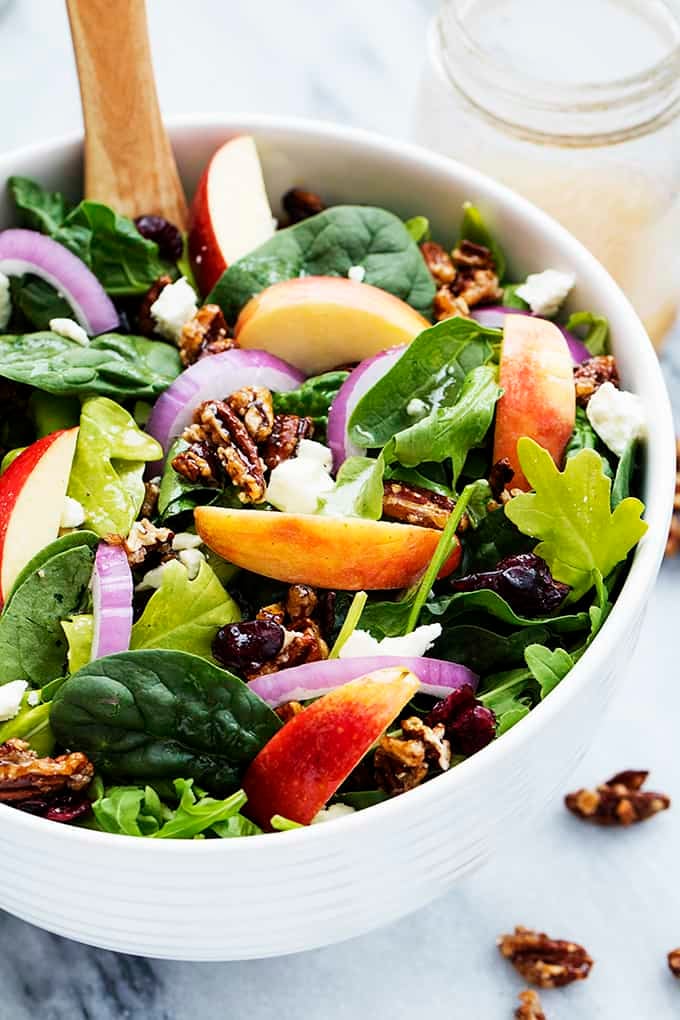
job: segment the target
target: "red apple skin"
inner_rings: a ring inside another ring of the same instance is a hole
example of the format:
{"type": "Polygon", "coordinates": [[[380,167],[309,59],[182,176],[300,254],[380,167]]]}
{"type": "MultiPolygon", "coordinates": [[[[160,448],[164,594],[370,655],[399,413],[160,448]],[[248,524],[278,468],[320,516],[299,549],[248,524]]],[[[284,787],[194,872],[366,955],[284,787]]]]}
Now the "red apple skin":
{"type": "Polygon", "coordinates": [[[503,393],[497,406],[493,457],[494,463],[507,457],[515,473],[508,487],[526,490],[530,487],[520,467],[517,451],[517,440],[525,436],[533,439],[550,453],[557,465],[561,465],[566,445],[573,432],[576,408],[572,358],[565,340],[558,328],[550,321],[519,315],[508,315],[505,319],[500,365],[499,383],[503,393]]]}
{"type": "Polygon", "coordinates": [[[337,790],[361,759],[418,690],[419,680],[405,668],[387,668],[349,682],[320,698],[285,724],[259,753],[247,770],[243,784],[248,799],[244,812],[264,829],[270,829],[271,816],[278,814],[304,825],[309,824],[337,790]]]}
{"type": "Polygon", "coordinates": [[[218,244],[213,227],[208,204],[208,184],[210,168],[210,162],[203,171],[191,206],[190,227],[188,238],[188,247],[192,268],[201,294],[208,294],[227,267],[226,263],[218,244]]]}

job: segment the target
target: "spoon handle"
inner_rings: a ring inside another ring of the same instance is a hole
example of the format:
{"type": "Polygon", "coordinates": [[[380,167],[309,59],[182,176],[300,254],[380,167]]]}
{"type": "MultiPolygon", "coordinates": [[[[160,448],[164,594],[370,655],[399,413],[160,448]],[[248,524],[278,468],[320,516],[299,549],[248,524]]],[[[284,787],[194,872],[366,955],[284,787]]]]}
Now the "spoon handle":
{"type": "Polygon", "coordinates": [[[76,58],[85,128],[85,197],[102,202],[130,217],[153,213],[164,216],[184,231],[188,223],[188,210],[171,147],[160,113],[152,65],[144,0],[66,0],[76,58]]]}

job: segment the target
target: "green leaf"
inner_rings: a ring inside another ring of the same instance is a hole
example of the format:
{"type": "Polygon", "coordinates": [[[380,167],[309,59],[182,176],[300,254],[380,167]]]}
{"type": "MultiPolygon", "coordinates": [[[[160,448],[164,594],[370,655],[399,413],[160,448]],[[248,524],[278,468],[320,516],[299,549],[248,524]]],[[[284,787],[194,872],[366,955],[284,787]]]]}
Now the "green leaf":
{"type": "Polygon", "coordinates": [[[605,577],[624,559],[646,531],[648,525],[640,518],[645,506],[637,499],[629,497],[620,502],[612,514],[610,507],[611,482],[603,472],[599,455],[593,451],[585,449],[567,461],[564,471],[560,472],[549,454],[531,439],[524,437],[518,441],[518,454],[523,471],[535,492],[517,496],[506,505],[505,514],[522,532],[540,540],[535,552],[548,563],[554,578],[572,586],[572,601],[583,595],[593,585],[595,571],[605,577]]]}
{"type": "Polygon", "coordinates": [[[407,468],[396,462],[394,464],[385,466],[384,479],[400,481],[410,485],[421,487],[444,496],[452,497],[453,493],[451,487],[446,483],[445,472],[440,464],[431,464],[419,465],[419,470],[412,468],[407,468]],[[441,481],[429,476],[434,474],[440,476],[441,481]]]}
{"type": "Polygon", "coordinates": [[[350,418],[349,429],[351,439],[362,447],[382,447],[396,434],[414,425],[414,417],[407,412],[413,399],[422,401],[432,411],[455,402],[466,377],[471,371],[494,360],[498,356],[501,331],[485,329],[472,320],[454,316],[419,334],[391,369],[359,401],[350,418]]]}
{"type": "Polygon", "coordinates": [[[106,334],[93,339],[86,348],[49,331],[30,334],[0,336],[0,377],[27,384],[53,394],[69,396],[83,396],[95,394],[123,399],[154,399],[165,390],[181,370],[178,352],[168,344],[140,337],[106,334]]]}
{"type": "Polygon", "coordinates": [[[574,430],[565,449],[565,459],[569,459],[583,449],[590,449],[595,450],[601,455],[603,471],[608,477],[612,477],[612,470],[603,445],[591,425],[583,408],[577,406],[574,430]]]}
{"type": "Polygon", "coordinates": [[[279,393],[272,393],[275,413],[298,415],[302,417],[310,417],[314,424],[314,440],[325,443],[329,409],[340,388],[350,373],[343,370],[335,370],[305,380],[297,389],[279,393]]]}
{"type": "Polygon", "coordinates": [[[94,618],[92,614],[83,614],[73,615],[69,620],[62,620],[61,625],[66,637],[68,649],[67,655],[68,671],[71,675],[76,672],[91,660],[92,645],[94,630],[94,618]]]}
{"type": "Polygon", "coordinates": [[[50,320],[54,318],[72,318],[74,313],[70,304],[58,291],[44,280],[31,274],[20,276],[10,276],[10,285],[12,308],[11,327],[18,332],[37,330],[48,330],[50,320]]]}
{"type": "Polygon", "coordinates": [[[483,676],[499,669],[516,666],[524,663],[524,649],[532,643],[545,644],[550,640],[550,633],[547,627],[540,625],[522,628],[508,635],[504,635],[483,627],[471,624],[461,623],[448,628],[436,642],[431,653],[433,657],[441,658],[464,665],[483,676]]]}
{"type": "Polygon", "coordinates": [[[235,838],[244,837],[262,834],[262,829],[254,823],[238,812],[237,814],[231,816],[225,821],[214,823],[211,831],[221,838],[235,838]]]}
{"type": "Polygon", "coordinates": [[[536,683],[530,671],[524,667],[497,673],[486,678],[480,686],[477,696],[482,703],[493,711],[497,718],[497,728],[496,735],[500,736],[527,715],[537,700],[536,683]]]}
{"type": "Polygon", "coordinates": [[[499,508],[490,512],[480,521],[475,529],[466,533],[463,548],[464,555],[463,570],[465,574],[494,568],[501,559],[508,555],[531,551],[535,545],[535,541],[521,534],[506,516],[503,509],[499,508]]]}
{"type": "Polygon", "coordinates": [[[300,823],[289,819],[279,814],[275,814],[271,817],[270,822],[271,826],[274,831],[288,831],[305,827],[300,823]]]}
{"type": "Polygon", "coordinates": [[[405,227],[416,244],[421,244],[426,241],[430,240],[431,233],[429,220],[425,216],[419,215],[409,219],[404,222],[405,227]]]}
{"type": "Polygon", "coordinates": [[[519,616],[500,595],[488,588],[475,591],[463,592],[441,596],[427,603],[424,608],[427,623],[440,622],[445,627],[461,618],[468,618],[468,614],[484,614],[512,627],[533,627],[539,625],[545,626],[555,633],[570,633],[588,630],[590,626],[590,617],[587,611],[532,618],[519,616]]]}
{"type": "Polygon", "coordinates": [[[364,608],[357,626],[366,631],[379,640],[385,637],[394,637],[403,635],[407,625],[416,591],[412,590],[407,596],[397,601],[368,602],[364,608]]]}
{"type": "Polygon", "coordinates": [[[31,394],[29,401],[29,413],[35,424],[37,437],[41,438],[54,432],[74,427],[78,425],[80,417],[80,401],[74,397],[55,396],[36,389],[31,394]]]}
{"type": "Polygon", "coordinates": [[[90,663],[63,683],[52,701],[51,724],[58,741],[65,746],[76,747],[86,753],[103,774],[119,781],[149,782],[177,777],[192,778],[215,796],[224,796],[237,789],[246,766],[282,725],[275,714],[243,681],[197,656],[180,651],[136,650],[109,656],[90,663]]]}
{"type": "Polygon", "coordinates": [[[380,520],[383,509],[383,485],[384,463],[382,456],[375,459],[359,456],[353,456],[346,459],[338,471],[335,488],[326,496],[321,497],[319,513],[327,515],[350,517],[356,517],[373,520],[380,520]]]}
{"type": "Polygon", "coordinates": [[[478,209],[468,201],[463,206],[463,217],[460,235],[461,239],[468,240],[476,244],[480,244],[489,249],[492,254],[499,280],[504,278],[506,271],[506,260],[503,250],[487,227],[478,209]]]}
{"type": "Polygon", "coordinates": [[[226,592],[207,563],[203,562],[195,579],[190,581],[186,567],[178,561],[169,561],[164,568],[161,587],[152,595],[143,612],[132,628],[131,649],[153,648],[174,649],[192,653],[213,661],[211,644],[219,628],[240,619],[239,607],[226,592]]]}
{"type": "Polygon", "coordinates": [[[8,187],[18,212],[21,226],[52,235],[61,226],[69,211],[70,205],[61,193],[47,191],[31,179],[19,176],[11,176],[8,180],[8,187]]]}
{"type": "Polygon", "coordinates": [[[244,805],[247,799],[245,794],[241,789],[224,800],[217,800],[205,795],[197,798],[193,788],[194,780],[176,779],[175,784],[176,792],[180,799],[179,805],[170,818],[157,832],[153,834],[155,838],[175,838],[190,839],[237,814],[244,805]]]}
{"type": "Polygon", "coordinates": [[[522,286],[522,283],[510,284],[506,283],[503,288],[502,306],[508,308],[514,308],[525,311],[529,311],[530,307],[528,303],[518,296],[516,292],[518,287],[522,286]]]}
{"type": "Polygon", "coordinates": [[[332,207],[295,225],[279,231],[269,240],[234,263],[226,270],[206,300],[221,306],[228,319],[233,320],[248,300],[267,287],[280,281],[307,275],[335,276],[346,277],[351,266],[360,265],[365,269],[364,282],[390,292],[410,304],[425,316],[430,317],[435,290],[434,284],[417,245],[400,219],[389,211],[374,207],[341,205],[332,207]]]}
{"type": "Polygon", "coordinates": [[[181,514],[192,511],[198,506],[210,505],[218,499],[222,490],[215,486],[209,486],[201,482],[193,482],[173,469],[172,462],[177,455],[189,448],[189,444],[179,436],[173,443],[165,460],[160,484],[157,510],[163,523],[181,514]]]}
{"type": "Polygon", "coordinates": [[[155,835],[163,823],[163,807],[154,789],[148,786],[144,788],[114,786],[106,789],[102,795],[93,802],[92,809],[99,828],[106,832],[138,837],[155,835]]]}
{"type": "Polygon", "coordinates": [[[638,444],[636,440],[632,440],[627,446],[620,459],[617,468],[612,487],[611,498],[612,509],[616,509],[619,504],[630,495],[632,479],[634,472],[638,444]]]}
{"type": "Polygon", "coordinates": [[[533,676],[540,686],[540,696],[542,700],[560,683],[574,665],[574,660],[568,652],[561,648],[552,650],[538,643],[527,647],[524,653],[526,663],[533,676]]]}
{"type": "Polygon", "coordinates": [[[6,611],[13,597],[25,580],[38,572],[42,566],[55,556],[70,549],[85,546],[93,551],[93,557],[100,539],[91,531],[73,531],[62,536],[38,551],[19,573],[5,602],[3,611],[6,611]]]}
{"type": "Polygon", "coordinates": [[[145,462],[159,460],[163,455],[162,448],[156,440],[139,429],[131,415],[120,405],[104,397],[87,399],[82,407],[80,427],[68,490],[68,494],[83,506],[87,526],[102,537],[111,534],[127,536],[143,502],[144,488],[140,478],[145,462]],[[133,484],[136,476],[139,484],[133,484]]]}
{"type": "Polygon", "coordinates": [[[484,478],[482,478],[470,483],[470,497],[467,509],[467,514],[474,529],[478,528],[489,513],[489,503],[493,501],[493,494],[489,482],[484,478]]]}
{"type": "Polygon", "coordinates": [[[383,791],[377,790],[355,791],[337,794],[338,798],[341,802],[358,810],[370,807],[389,799],[389,795],[383,791]]]}
{"type": "Polygon", "coordinates": [[[583,341],[592,357],[609,353],[609,323],[605,317],[586,311],[572,313],[566,324],[566,329],[582,337],[583,341]],[[586,331],[582,334],[582,328],[586,326],[586,331]]]}
{"type": "Polygon", "coordinates": [[[0,725],[0,745],[11,739],[20,739],[26,741],[35,752],[41,757],[52,755],[55,746],[55,742],[49,721],[50,706],[47,702],[32,706],[27,701],[28,693],[24,698],[19,712],[14,718],[0,725]]]}
{"type": "Polygon", "coordinates": [[[363,591],[359,591],[354,595],[336,639],[329,653],[328,658],[331,659],[338,658],[343,647],[349,638],[356,629],[367,601],[367,594],[363,591]]]}

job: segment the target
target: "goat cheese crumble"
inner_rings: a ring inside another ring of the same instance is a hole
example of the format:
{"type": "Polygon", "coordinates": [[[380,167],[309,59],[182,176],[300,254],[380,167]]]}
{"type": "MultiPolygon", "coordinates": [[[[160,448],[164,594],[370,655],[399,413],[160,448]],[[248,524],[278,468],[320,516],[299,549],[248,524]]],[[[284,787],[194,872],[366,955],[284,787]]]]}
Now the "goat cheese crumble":
{"type": "Polygon", "coordinates": [[[406,412],[410,417],[421,418],[427,414],[429,410],[427,403],[419,398],[412,398],[408,403],[406,407],[406,412]]]}
{"type": "Polygon", "coordinates": [[[297,456],[284,461],[272,470],[266,493],[266,500],[282,512],[306,514],[314,514],[317,510],[320,498],[334,489],[335,483],[330,474],[332,463],[332,454],[326,447],[312,440],[302,439],[299,444],[297,456]]]}
{"type": "Polygon", "coordinates": [[[200,536],[189,532],[181,532],[176,533],[172,541],[172,550],[176,552],[198,549],[202,543],[200,536]]]}
{"type": "Polygon", "coordinates": [[[16,680],[0,686],[0,722],[8,721],[16,717],[20,709],[23,697],[28,685],[26,681],[22,680],[16,680]]]}
{"type": "Polygon", "coordinates": [[[64,500],[60,522],[60,528],[76,528],[81,526],[85,520],[85,512],[83,507],[77,500],[67,495],[64,500]]]}
{"type": "Polygon", "coordinates": [[[202,552],[196,548],[182,549],[178,554],[178,558],[187,571],[189,581],[193,580],[197,577],[203,562],[205,558],[202,552]]]}
{"type": "Polygon", "coordinates": [[[51,331],[64,338],[72,341],[83,347],[88,346],[90,341],[87,332],[81,325],[71,318],[54,318],[49,321],[49,327],[51,331]]]}
{"type": "Polygon", "coordinates": [[[379,655],[389,655],[411,657],[422,657],[442,632],[441,624],[433,624],[419,626],[409,634],[397,637],[387,637],[377,640],[370,633],[356,628],[342,647],[339,654],[339,658],[348,658],[367,657],[379,655]]]}
{"type": "Polygon", "coordinates": [[[646,431],[646,422],[642,400],[635,394],[617,389],[611,382],[606,382],[598,388],[588,401],[586,412],[589,421],[595,431],[609,449],[620,458],[631,441],[644,438],[646,431]]]}
{"type": "Polygon", "coordinates": [[[0,330],[5,330],[11,316],[12,307],[11,300],[11,291],[9,278],[4,274],[0,272],[0,330]]]}
{"type": "Polygon", "coordinates": [[[354,281],[360,283],[364,281],[366,273],[365,267],[358,265],[354,265],[349,268],[347,274],[348,278],[354,281]]]}
{"type": "Polygon", "coordinates": [[[321,810],[312,818],[311,824],[317,824],[331,821],[338,818],[354,813],[357,810],[349,805],[337,803],[321,810]]]}
{"type": "Polygon", "coordinates": [[[540,316],[549,317],[556,314],[576,282],[573,274],[552,269],[548,269],[543,272],[529,275],[524,284],[516,288],[515,293],[530,306],[532,312],[540,316]]]}
{"type": "Polygon", "coordinates": [[[184,325],[195,316],[198,307],[195,292],[185,277],[182,277],[175,282],[164,287],[156,301],[151,305],[150,312],[155,322],[157,331],[168,340],[179,342],[184,325]]]}

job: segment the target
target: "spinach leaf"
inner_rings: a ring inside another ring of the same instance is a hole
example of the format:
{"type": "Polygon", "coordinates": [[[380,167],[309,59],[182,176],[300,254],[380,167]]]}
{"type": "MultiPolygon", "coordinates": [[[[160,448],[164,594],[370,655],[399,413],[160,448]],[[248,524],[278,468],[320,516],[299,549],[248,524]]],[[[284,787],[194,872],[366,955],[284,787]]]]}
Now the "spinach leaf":
{"type": "Polygon", "coordinates": [[[514,308],[525,311],[529,311],[530,307],[528,303],[518,296],[516,292],[518,287],[523,285],[520,283],[510,284],[506,283],[503,288],[502,306],[508,308],[514,308]]]}
{"type": "Polygon", "coordinates": [[[52,318],[73,318],[73,309],[64,297],[60,296],[57,290],[41,278],[28,274],[10,277],[10,286],[12,306],[12,328],[19,332],[49,329],[49,323],[52,318]]]}
{"type": "Polygon", "coordinates": [[[349,428],[351,439],[362,447],[382,447],[397,433],[413,425],[415,419],[407,410],[413,399],[423,401],[431,411],[455,401],[465,378],[472,370],[496,359],[502,332],[483,328],[472,320],[454,316],[424,331],[408,346],[400,359],[359,401],[350,419],[349,428]]]}
{"type": "Polygon", "coordinates": [[[361,810],[365,808],[370,807],[389,799],[389,795],[383,791],[376,789],[377,790],[355,791],[337,794],[341,802],[355,808],[357,810],[361,810]]]}
{"type": "Polygon", "coordinates": [[[306,275],[338,276],[345,277],[352,266],[361,265],[365,268],[364,282],[388,291],[410,304],[425,316],[430,317],[435,290],[434,284],[417,245],[400,219],[386,210],[365,206],[335,206],[276,233],[266,242],[231,265],[224,273],[206,300],[220,305],[228,319],[233,320],[250,298],[274,283],[306,275]]]}
{"type": "Polygon", "coordinates": [[[219,628],[240,619],[239,607],[226,592],[207,563],[202,563],[195,580],[189,580],[187,569],[178,561],[171,561],[164,567],[161,587],[152,595],[141,616],[133,626],[130,649],[153,648],[178,649],[201,656],[212,661],[211,644],[219,628]]]}
{"type": "Polygon", "coordinates": [[[438,464],[420,464],[418,470],[411,468],[407,468],[396,462],[385,467],[384,480],[393,480],[420,487],[445,496],[452,497],[452,491],[442,465],[438,464]]]}
{"type": "Polygon", "coordinates": [[[482,703],[495,712],[497,719],[497,728],[496,735],[500,736],[527,715],[538,699],[535,681],[530,671],[525,668],[518,668],[495,674],[486,678],[480,685],[477,696],[482,703]]]}
{"type": "Polygon", "coordinates": [[[428,218],[421,215],[417,215],[404,222],[404,225],[411,236],[417,244],[421,244],[426,241],[430,240],[431,236],[430,224],[428,218]]]}
{"type": "Polygon", "coordinates": [[[66,534],[39,550],[24,567],[18,575],[4,605],[4,611],[6,611],[14,595],[26,579],[37,573],[40,568],[51,559],[58,554],[77,547],[84,546],[92,550],[96,550],[99,540],[92,531],[74,531],[66,534]]]}
{"type": "Polygon", "coordinates": [[[520,617],[501,596],[488,588],[475,591],[463,592],[438,597],[426,603],[424,610],[426,617],[422,622],[441,622],[445,628],[454,621],[469,614],[484,614],[513,627],[531,627],[543,625],[555,633],[567,633],[585,631],[590,628],[590,617],[587,611],[539,618],[520,617]]]}
{"type": "Polygon", "coordinates": [[[66,641],[60,622],[81,610],[86,599],[94,562],[94,550],[90,545],[64,546],[64,549],[43,562],[14,589],[0,619],[0,684],[23,677],[38,686],[63,675],[66,662],[66,641]]]}
{"type": "Polygon", "coordinates": [[[118,654],[94,661],[64,682],[52,702],[51,723],[58,741],[65,746],[77,747],[87,754],[102,773],[115,779],[145,782],[182,776],[194,779],[214,795],[223,796],[237,789],[244,769],[281,725],[276,714],[239,679],[199,657],[181,651],[137,650],[118,654]]]}
{"type": "Polygon", "coordinates": [[[489,513],[479,523],[476,528],[467,532],[463,543],[464,561],[462,571],[465,574],[494,568],[500,560],[509,555],[532,551],[537,542],[522,533],[508,520],[502,507],[489,513]]]}
{"type": "Polygon", "coordinates": [[[308,379],[298,388],[287,392],[273,393],[273,405],[276,413],[285,413],[311,417],[314,424],[314,440],[325,443],[329,409],[341,386],[348,377],[349,371],[335,370],[308,379]]]}
{"type": "Polygon", "coordinates": [[[539,685],[541,699],[545,698],[559,683],[567,674],[574,665],[574,660],[568,652],[561,648],[551,650],[540,644],[527,646],[524,653],[526,664],[539,685]]]}
{"type": "Polygon", "coordinates": [[[344,461],[337,475],[335,488],[325,497],[321,497],[319,513],[328,515],[363,518],[378,521],[382,515],[383,505],[383,484],[384,462],[382,456],[375,459],[359,456],[353,456],[344,461]]]}
{"type": "Polygon", "coordinates": [[[70,675],[76,672],[90,661],[92,656],[92,646],[94,631],[94,617],[89,612],[73,615],[70,619],[61,621],[61,625],[66,637],[68,647],[67,656],[68,671],[70,675]]]}
{"type": "Polygon", "coordinates": [[[399,601],[368,602],[365,606],[357,626],[362,630],[366,630],[374,637],[380,640],[385,637],[397,637],[405,633],[416,591],[413,591],[399,601]]]}
{"type": "Polygon", "coordinates": [[[61,193],[47,191],[31,179],[19,176],[11,176],[8,180],[8,187],[18,212],[21,225],[50,235],[56,232],[68,214],[70,205],[61,193]]]}
{"type": "Polygon", "coordinates": [[[178,352],[168,344],[139,337],[105,334],[94,339],[86,348],[49,331],[30,334],[0,336],[0,376],[19,383],[24,383],[53,394],[77,396],[97,394],[122,399],[154,399],[166,389],[181,370],[178,352]]]}
{"type": "Polygon", "coordinates": [[[177,455],[189,448],[189,444],[179,436],[171,446],[165,461],[158,496],[158,513],[163,523],[176,516],[191,511],[198,506],[210,505],[218,499],[221,492],[219,488],[200,482],[193,482],[174,470],[172,462],[177,455]]]}
{"type": "Polygon", "coordinates": [[[463,664],[481,675],[485,675],[502,667],[524,664],[524,649],[531,644],[547,644],[550,638],[550,633],[547,627],[540,625],[528,626],[508,635],[503,635],[476,625],[464,623],[447,628],[435,643],[431,656],[463,664]]]}
{"type": "Polygon", "coordinates": [[[631,483],[635,467],[636,455],[638,447],[637,441],[633,440],[628,445],[624,451],[619,461],[612,486],[611,499],[612,510],[614,509],[626,498],[630,495],[631,489],[631,483]]]}
{"type": "Polygon", "coordinates": [[[603,355],[609,353],[609,323],[605,317],[586,311],[572,313],[567,322],[565,328],[569,331],[581,335],[585,345],[592,356],[603,355]],[[581,327],[586,327],[585,335],[581,334],[581,327]]]}
{"type": "Polygon", "coordinates": [[[488,248],[492,255],[499,280],[504,278],[506,271],[506,260],[503,250],[493,235],[488,229],[478,209],[468,201],[463,204],[463,217],[460,235],[461,239],[470,241],[488,248]]]}

